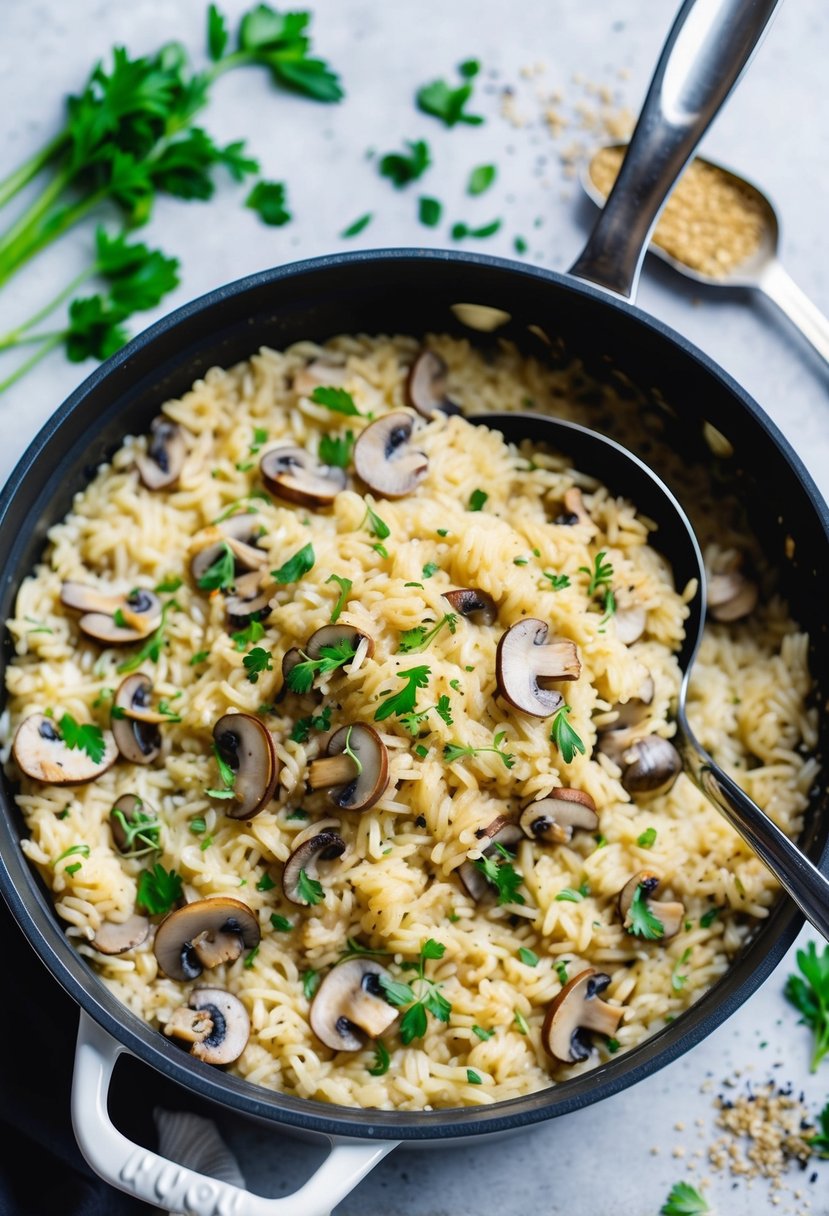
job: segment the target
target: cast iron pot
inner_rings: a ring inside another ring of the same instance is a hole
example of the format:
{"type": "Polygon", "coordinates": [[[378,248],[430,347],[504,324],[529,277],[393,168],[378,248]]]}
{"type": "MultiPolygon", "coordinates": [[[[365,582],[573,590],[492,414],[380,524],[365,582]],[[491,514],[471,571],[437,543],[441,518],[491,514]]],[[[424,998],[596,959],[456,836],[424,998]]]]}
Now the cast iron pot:
{"type": "MultiPolygon", "coordinates": [[[[633,290],[641,249],[610,258],[611,233],[630,197],[629,187],[618,203],[609,202],[577,272],[614,290],[494,258],[429,251],[393,250],[324,258],[264,272],[210,293],[156,324],[91,375],[52,417],[23,456],[5,488],[0,505],[0,549],[5,556],[0,595],[2,617],[10,616],[20,582],[42,553],[47,529],[68,511],[73,496],[130,433],[144,432],[164,401],[178,396],[213,365],[231,366],[265,344],[278,349],[301,339],[323,340],[339,333],[456,333],[485,344],[502,336],[557,363],[579,357],[588,369],[629,388],[630,413],[639,430],[635,444],[660,472],[660,451],[681,450],[685,463],[730,480],[801,627],[810,631],[812,673],[826,672],[827,635],[816,572],[829,566],[829,520],[825,504],[799,460],[757,404],[697,349],[620,297],[633,290]],[[466,327],[454,306],[473,303],[506,313],[493,336],[466,327]],[[712,421],[735,449],[727,468],[714,459],[703,437],[704,422],[712,421]]],[[[396,1143],[433,1143],[513,1131],[600,1101],[656,1071],[699,1042],[747,999],[779,963],[803,922],[793,903],[780,899],[723,978],[687,1012],[644,1043],[593,1071],[536,1094],[490,1106],[415,1113],[341,1108],[262,1089],[196,1061],[121,1005],[68,943],[55,917],[49,894],[24,859],[18,843],[24,827],[7,783],[0,794],[0,889],[33,948],[81,1010],[73,1095],[73,1118],[79,1145],[92,1167],[113,1185],[152,1203],[201,1216],[224,1214],[319,1216],[333,1207],[396,1143]],[[334,1149],[314,1178],[292,1197],[269,1201],[174,1165],[127,1140],[108,1119],[106,1098],[112,1070],[121,1052],[128,1052],[202,1099],[297,1133],[329,1139],[334,1149]]],[[[632,149],[650,111],[650,133],[661,131],[661,190],[640,203],[654,220],[661,200],[743,66],[775,4],[769,0],[759,21],[756,0],[689,0],[682,10],[654,78],[632,149]],[[667,88],[701,86],[675,54],[688,14],[703,9],[712,26],[711,52],[723,56],[707,74],[705,122],[697,95],[693,118],[682,131],[674,127],[672,156],[664,157],[664,124],[654,126],[652,109],[667,88]]],[[[829,814],[822,794],[813,792],[801,845],[817,865],[829,861],[829,814]]],[[[604,431],[612,421],[593,400],[585,381],[586,419],[604,431]]],[[[636,238],[644,245],[650,225],[636,238]]]]}

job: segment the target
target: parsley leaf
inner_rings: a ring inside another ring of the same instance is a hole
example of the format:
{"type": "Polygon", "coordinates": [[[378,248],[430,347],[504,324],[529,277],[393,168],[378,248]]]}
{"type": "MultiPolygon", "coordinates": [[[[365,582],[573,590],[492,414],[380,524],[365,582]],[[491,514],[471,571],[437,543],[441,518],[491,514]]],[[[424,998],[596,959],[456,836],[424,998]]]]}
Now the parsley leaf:
{"type": "MultiPolygon", "coordinates": [[[[145,812],[140,809],[133,809],[128,820],[123,810],[116,806],[112,807],[111,818],[119,824],[123,839],[118,845],[119,851],[123,856],[138,857],[160,849],[160,822],[156,816],[145,812]]],[[[189,829],[193,831],[192,821],[189,829]]]]}
{"type": "Polygon", "coordinates": [[[271,913],[270,920],[271,925],[275,931],[284,932],[290,932],[293,928],[292,923],[285,917],[276,913],[271,913]]]}
{"type": "Polygon", "coordinates": [[[637,846],[648,849],[652,847],[657,838],[657,830],[651,826],[641,833],[637,840],[637,846]]]}
{"type": "Polygon", "coordinates": [[[549,580],[552,590],[556,591],[564,589],[570,586],[570,580],[568,575],[559,575],[546,571],[542,571],[542,577],[549,580]]]}
{"type": "Polygon", "coordinates": [[[435,227],[441,222],[443,208],[440,201],[434,198],[426,196],[421,196],[418,201],[418,219],[424,226],[435,227]]]}
{"type": "Polygon", "coordinates": [[[453,725],[453,720],[451,710],[451,704],[448,696],[444,694],[440,696],[437,703],[420,711],[413,711],[399,715],[401,724],[413,736],[417,734],[421,724],[434,710],[446,725],[453,725]]]}
{"type": "Polygon", "coordinates": [[[160,915],[166,913],[181,900],[183,894],[182,877],[175,871],[168,871],[158,862],[149,869],[142,871],[138,879],[136,903],[144,908],[151,915],[160,915]]]}
{"type": "Polygon", "coordinates": [[[478,488],[471,493],[467,509],[471,512],[477,512],[482,510],[489,497],[488,493],[478,488]]]}
{"type": "Polygon", "coordinates": [[[485,1029],[477,1025],[473,1025],[472,1030],[475,1035],[483,1041],[485,1041],[493,1037],[494,1033],[493,1031],[485,1029]]]}
{"type": "Polygon", "coordinates": [[[336,582],[340,588],[340,592],[330,617],[330,623],[336,623],[347,601],[352,588],[352,580],[333,573],[325,580],[326,584],[336,582]]]}
{"type": "Polygon", "coordinates": [[[374,1076],[381,1076],[387,1074],[390,1064],[390,1055],[385,1045],[381,1039],[375,1040],[375,1058],[374,1065],[367,1071],[374,1076]]]}
{"type": "Polygon", "coordinates": [[[318,989],[320,982],[320,976],[318,972],[313,969],[307,969],[302,976],[303,992],[306,998],[310,1001],[318,989]]]}
{"type": "Polygon", "coordinates": [[[484,239],[496,234],[500,230],[502,222],[498,217],[488,223],[473,229],[466,223],[462,221],[456,223],[452,226],[451,233],[452,239],[457,240],[461,240],[467,237],[471,237],[475,239],[484,239]]]}
{"type": "Polygon", "coordinates": [[[447,613],[429,631],[425,625],[417,626],[401,634],[398,648],[401,653],[411,653],[424,650],[444,627],[448,627],[450,633],[454,634],[456,630],[457,616],[453,613],[447,613]]]}
{"type": "Polygon", "coordinates": [[[474,1070],[468,1068],[466,1071],[467,1079],[468,1083],[479,1085],[483,1083],[481,1076],[474,1070]]]}
{"type": "Polygon", "coordinates": [[[431,163],[431,158],[428,146],[423,140],[405,141],[410,153],[388,153],[381,158],[379,165],[380,174],[390,179],[396,188],[400,188],[421,177],[431,163]]]}
{"type": "Polygon", "coordinates": [[[664,934],[664,926],[652,909],[648,902],[644,886],[641,882],[637,887],[629,908],[625,923],[625,928],[631,935],[641,937],[648,940],[657,940],[662,938],[664,934]]]}
{"type": "Polygon", "coordinates": [[[567,715],[572,712],[570,705],[564,705],[555,714],[551,729],[550,738],[556,745],[564,762],[568,764],[572,762],[576,751],[585,754],[585,745],[568,720],[567,715]]]}
{"type": "Polygon", "coordinates": [[[452,1006],[440,991],[441,985],[425,977],[425,965],[428,960],[437,960],[443,957],[446,946],[429,938],[421,947],[420,956],[417,964],[405,964],[417,970],[417,977],[413,986],[385,975],[379,977],[380,986],[387,1001],[397,1008],[409,1005],[400,1022],[400,1034],[402,1042],[407,1045],[415,1039],[424,1037],[428,1026],[427,1011],[439,1021],[448,1022],[451,1015],[452,1006]]]}
{"type": "Polygon", "coordinates": [[[340,234],[341,238],[348,238],[359,235],[369,224],[373,218],[373,213],[365,213],[345,228],[340,234]]]}
{"type": "Polygon", "coordinates": [[[355,437],[352,431],[348,430],[342,438],[324,435],[320,438],[318,452],[320,461],[325,465],[343,468],[347,468],[351,460],[355,437]]]}
{"type": "Polygon", "coordinates": [[[234,790],[236,775],[234,770],[222,755],[215,741],[212,748],[223,784],[223,789],[207,789],[206,793],[215,798],[228,799],[235,797],[234,790]]]}
{"type": "Polygon", "coordinates": [[[530,949],[524,947],[520,947],[518,953],[518,955],[521,962],[530,967],[536,967],[540,961],[538,955],[530,949]]]}
{"type": "Polygon", "coordinates": [[[235,580],[235,557],[233,551],[227,541],[221,541],[221,553],[197,581],[198,587],[203,590],[228,590],[233,587],[235,580]]]}
{"type": "Polygon", "coordinates": [[[369,530],[371,535],[382,541],[389,538],[391,534],[390,528],[374,511],[370,505],[366,504],[366,515],[363,521],[363,525],[368,521],[369,530]]]}
{"type": "Polygon", "coordinates": [[[263,180],[256,183],[245,200],[245,206],[257,212],[264,223],[270,226],[283,226],[291,220],[292,216],[286,206],[286,188],[284,183],[263,180]]]}
{"type": "Polygon", "coordinates": [[[720,913],[720,909],[717,907],[712,907],[701,916],[699,923],[701,927],[708,928],[718,917],[720,913]]]}
{"type": "Polygon", "coordinates": [[[512,864],[513,857],[505,848],[496,844],[494,854],[485,855],[474,862],[475,866],[498,892],[498,905],[511,904],[522,904],[526,902],[519,889],[523,882],[523,876],[515,870],[512,864]]]}
{"type": "Polygon", "coordinates": [[[258,642],[265,634],[265,629],[260,620],[253,619],[242,630],[235,632],[231,635],[237,651],[241,652],[253,643],[258,642]]]}
{"type": "Polygon", "coordinates": [[[315,554],[312,544],[308,543],[299,550],[276,570],[272,571],[272,576],[277,583],[283,585],[296,582],[312,569],[315,563],[315,554]]]}
{"type": "Polygon", "coordinates": [[[320,648],[320,657],[316,659],[304,659],[289,670],[286,677],[286,684],[291,691],[302,694],[307,693],[311,688],[317,675],[326,675],[349,663],[354,657],[357,647],[351,640],[345,639],[332,646],[324,646],[320,648]]]}
{"type": "Polygon", "coordinates": [[[417,690],[426,687],[431,670],[428,666],[423,665],[398,672],[398,678],[405,681],[404,687],[396,694],[387,696],[381,705],[375,710],[374,719],[379,721],[384,720],[392,715],[402,716],[414,710],[416,702],[417,690]]]}
{"type": "Polygon", "coordinates": [[[64,713],[60,720],[59,725],[62,740],[70,750],[80,749],[86,752],[95,765],[100,763],[105,751],[105,745],[101,728],[93,724],[79,724],[69,713],[64,713]]]}
{"type": "Polygon", "coordinates": [[[313,715],[299,719],[294,725],[289,738],[294,742],[303,743],[307,741],[311,730],[325,731],[329,730],[332,711],[332,706],[325,706],[319,715],[313,715]]]}
{"type": "MultiPolygon", "coordinates": [[[[166,619],[168,611],[179,606],[175,600],[169,600],[162,606],[162,616],[158,627],[146,640],[140,649],[129,659],[118,665],[116,669],[118,674],[130,673],[138,669],[145,660],[157,662],[165,642],[165,635],[166,619]]],[[[205,658],[210,653],[205,652],[205,658]]]]}
{"type": "Polygon", "coordinates": [[[289,12],[281,14],[261,2],[245,15],[239,29],[239,50],[226,60],[257,63],[267,67],[278,84],[321,102],[337,102],[343,97],[343,91],[336,74],[324,61],[308,56],[310,41],[307,31],[311,18],[309,12],[289,12]]]}
{"type": "Polygon", "coordinates": [[[256,647],[243,657],[243,664],[247,671],[247,678],[253,684],[257,684],[260,674],[273,670],[272,661],[272,655],[262,647],[256,647]]]}
{"type": "Polygon", "coordinates": [[[207,38],[208,52],[211,59],[215,61],[221,59],[228,41],[228,34],[224,17],[212,2],[208,9],[208,25],[207,38]]]}
{"type": "Polygon", "coordinates": [[[480,116],[469,114],[465,108],[472,95],[473,87],[469,76],[465,76],[468,81],[453,90],[443,79],[436,80],[418,90],[416,96],[417,107],[423,112],[437,118],[450,128],[459,123],[471,125],[480,125],[485,120],[480,116]]]}
{"type": "Polygon", "coordinates": [[[581,891],[570,888],[564,888],[555,895],[555,900],[565,902],[572,902],[577,903],[582,901],[585,896],[581,891]]]}
{"type": "Polygon", "coordinates": [[[479,747],[463,745],[453,741],[444,746],[443,755],[444,760],[450,764],[465,756],[473,757],[478,754],[489,752],[495,753],[500,757],[506,768],[511,769],[515,763],[515,757],[501,748],[506,735],[506,731],[499,731],[494,735],[492,745],[479,747]]]}
{"type": "Polygon", "coordinates": [[[702,1216],[710,1211],[709,1205],[697,1189],[685,1182],[679,1182],[673,1186],[667,1199],[660,1210],[661,1216],[702,1216]]]}
{"type": "Polygon", "coordinates": [[[829,1159],[829,1104],[828,1102],[821,1112],[818,1117],[820,1127],[820,1131],[808,1140],[812,1150],[820,1159],[829,1159]]]}
{"type": "Polygon", "coordinates": [[[351,394],[339,387],[323,386],[318,386],[312,391],[310,399],[315,403],[321,405],[333,412],[348,416],[361,417],[363,416],[356,406],[351,394]]]}
{"type": "Polygon", "coordinates": [[[321,903],[324,899],[324,892],[321,883],[317,880],[309,876],[304,868],[300,870],[298,884],[298,894],[305,904],[313,906],[321,903]]]}
{"type": "Polygon", "coordinates": [[[490,164],[478,166],[471,171],[467,186],[467,193],[472,196],[476,196],[485,192],[493,183],[497,174],[496,166],[490,164]]]}
{"type": "Polygon", "coordinates": [[[440,568],[436,562],[430,561],[423,566],[422,571],[422,576],[425,580],[431,578],[440,568]]]}
{"type": "Polygon", "coordinates": [[[801,974],[789,974],[784,989],[785,996],[802,1014],[801,1023],[810,1027],[813,1033],[813,1051],[810,1068],[812,1072],[816,1071],[822,1059],[829,1054],[829,945],[825,945],[820,955],[814,941],[809,941],[805,950],[798,950],[796,956],[798,968],[801,974]]]}

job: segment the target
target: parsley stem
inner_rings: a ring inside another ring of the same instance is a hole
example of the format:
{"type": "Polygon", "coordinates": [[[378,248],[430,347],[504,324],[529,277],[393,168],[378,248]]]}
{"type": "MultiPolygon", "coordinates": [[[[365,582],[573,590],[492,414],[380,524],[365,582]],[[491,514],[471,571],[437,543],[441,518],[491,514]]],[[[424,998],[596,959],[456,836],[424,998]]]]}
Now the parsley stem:
{"type": "Polygon", "coordinates": [[[4,206],[45,168],[64,148],[68,141],[68,137],[64,131],[50,141],[27,161],[17,169],[0,181],[0,209],[4,206]]]}
{"type": "MultiPolygon", "coordinates": [[[[16,347],[26,342],[42,341],[53,334],[37,334],[26,336],[31,329],[48,316],[66,299],[73,294],[79,287],[96,273],[98,269],[97,264],[83,271],[77,276],[47,304],[42,307],[26,321],[0,338],[0,350],[16,347]]],[[[60,331],[62,336],[65,331],[60,331]]]]}
{"type": "Polygon", "coordinates": [[[40,222],[58,200],[74,175],[71,171],[64,170],[55,176],[43,190],[40,195],[20,217],[0,236],[0,258],[4,258],[7,249],[11,248],[31,229],[40,222]]]}
{"type": "Polygon", "coordinates": [[[61,332],[51,336],[27,359],[21,364],[5,379],[0,382],[0,395],[4,392],[21,378],[57,346],[62,342],[64,336],[61,332]]]}
{"type": "Polygon", "coordinates": [[[64,233],[78,223],[105,198],[107,193],[104,188],[70,206],[55,212],[51,217],[47,216],[38,226],[37,222],[30,225],[32,232],[24,231],[8,247],[0,238],[0,286],[4,285],[23,265],[56,240],[64,233]]]}

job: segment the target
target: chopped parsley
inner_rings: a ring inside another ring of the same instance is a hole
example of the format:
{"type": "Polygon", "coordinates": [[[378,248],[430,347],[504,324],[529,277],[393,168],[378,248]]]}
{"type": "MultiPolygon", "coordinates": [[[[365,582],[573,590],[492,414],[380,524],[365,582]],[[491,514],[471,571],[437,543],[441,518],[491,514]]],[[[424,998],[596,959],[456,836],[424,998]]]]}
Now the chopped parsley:
{"type": "Polygon", "coordinates": [[[249,453],[253,455],[258,453],[263,445],[267,442],[268,436],[268,432],[267,428],[255,427],[253,430],[252,441],[249,447],[249,453]]]}
{"type": "Polygon", "coordinates": [[[554,965],[560,984],[564,987],[568,981],[568,964],[567,960],[558,960],[554,965]]]}
{"type": "Polygon", "coordinates": [[[484,239],[496,234],[500,230],[502,222],[499,217],[488,223],[477,228],[473,228],[463,221],[455,223],[452,227],[451,232],[452,239],[457,240],[461,240],[467,237],[471,237],[477,239],[484,239]]]}
{"type": "MultiPolygon", "coordinates": [[[[821,1159],[829,1159],[829,1103],[827,1103],[819,1114],[818,1119],[820,1130],[817,1135],[809,1138],[808,1142],[813,1152],[821,1159]]],[[[764,1046],[761,1042],[760,1046],[764,1046]]]]}
{"type": "Polygon", "coordinates": [[[365,213],[350,224],[340,234],[341,238],[350,238],[359,235],[370,223],[373,218],[373,213],[365,213]]]}
{"type": "Polygon", "coordinates": [[[136,901],[142,907],[151,915],[165,914],[183,897],[182,877],[175,871],[167,871],[159,862],[153,866],[141,872],[138,879],[136,901]]]}
{"type": "Polygon", "coordinates": [[[190,832],[196,835],[202,835],[206,830],[206,819],[202,816],[196,816],[190,821],[189,828],[190,832]]]}
{"type": "Polygon", "coordinates": [[[368,522],[370,534],[380,540],[388,539],[391,534],[390,529],[386,523],[376,514],[370,505],[366,504],[366,513],[361,526],[364,526],[368,522]]]}
{"type": "Polygon", "coordinates": [[[641,833],[637,840],[637,845],[642,848],[649,849],[653,846],[657,838],[657,830],[651,826],[641,833]]]}
{"type": "Polygon", "coordinates": [[[518,235],[514,239],[513,245],[515,252],[521,255],[525,254],[527,252],[528,246],[526,239],[522,236],[518,235]]]}
{"type": "Polygon", "coordinates": [[[256,883],[256,890],[262,892],[266,892],[273,889],[277,885],[267,872],[262,874],[256,883]]]}
{"type": "Polygon", "coordinates": [[[270,924],[275,931],[284,932],[290,932],[293,928],[292,922],[280,914],[272,913],[270,917],[270,924]]]}
{"type": "Polygon", "coordinates": [[[467,189],[467,193],[471,196],[477,196],[489,189],[496,179],[497,173],[496,166],[491,164],[476,166],[471,172],[468,180],[467,189]]]}
{"type": "Polygon", "coordinates": [[[316,559],[313,547],[309,542],[299,550],[276,570],[272,571],[272,576],[277,583],[283,585],[297,582],[313,568],[316,559]]]}
{"type": "Polygon", "coordinates": [[[71,846],[63,851],[59,856],[55,858],[51,864],[54,867],[61,861],[71,856],[80,855],[87,859],[90,855],[90,846],[84,843],[71,846]]]}
{"type": "Polygon", "coordinates": [[[80,724],[68,713],[64,713],[60,719],[59,726],[61,737],[66,746],[71,750],[77,749],[85,751],[95,765],[102,760],[105,750],[105,744],[101,728],[93,724],[80,724]]]}
{"type": "Polygon", "coordinates": [[[405,141],[408,153],[395,152],[384,155],[379,162],[379,171],[381,175],[388,178],[398,189],[421,177],[431,163],[430,149],[424,140],[405,141]]]}
{"type": "Polygon", "coordinates": [[[345,416],[358,417],[363,416],[357,407],[351,394],[342,388],[329,386],[317,386],[311,394],[311,399],[314,403],[322,405],[331,411],[345,416]]]}
{"type": "Polygon", "coordinates": [[[398,678],[404,681],[404,687],[394,695],[387,695],[382,704],[375,710],[374,720],[381,721],[393,715],[401,716],[411,713],[415,708],[418,689],[426,688],[431,670],[428,666],[423,665],[398,672],[398,678]]]}
{"type": "Polygon", "coordinates": [[[298,893],[300,897],[307,905],[314,906],[320,903],[324,900],[324,892],[321,883],[317,880],[309,876],[304,868],[300,869],[298,884],[298,893]]]}
{"type": "Polygon", "coordinates": [[[303,973],[302,978],[303,993],[310,1002],[318,988],[320,983],[320,976],[318,972],[313,969],[308,969],[303,973]]]}
{"type": "Polygon", "coordinates": [[[443,755],[444,760],[450,764],[465,756],[473,757],[478,754],[490,752],[498,755],[507,769],[511,769],[515,763],[515,757],[501,748],[507,732],[502,730],[494,735],[492,745],[478,747],[468,746],[452,741],[444,746],[443,755]]]}
{"type": "Polygon", "coordinates": [[[435,227],[439,225],[442,217],[443,207],[440,201],[434,198],[427,196],[421,196],[418,201],[418,219],[424,226],[431,227],[435,227]]]}
{"type": "Polygon", "coordinates": [[[325,580],[326,584],[336,582],[340,588],[340,593],[330,616],[330,623],[336,623],[346,603],[352,588],[352,580],[333,573],[325,580]]]}
{"type": "Polygon", "coordinates": [[[639,883],[636,889],[627,914],[625,925],[626,930],[632,935],[641,937],[647,940],[658,940],[664,936],[664,926],[652,909],[648,902],[647,895],[643,884],[639,883]]]}
{"type": "Polygon", "coordinates": [[[374,1065],[368,1069],[369,1075],[378,1076],[385,1075],[388,1071],[390,1064],[390,1056],[388,1050],[382,1040],[379,1039],[375,1041],[374,1054],[374,1065]]]}
{"type": "Polygon", "coordinates": [[[300,719],[294,724],[290,736],[291,740],[298,743],[307,743],[311,730],[326,731],[330,729],[332,706],[326,706],[316,715],[312,715],[300,719]]]}
{"type": "Polygon", "coordinates": [[[572,762],[576,751],[585,754],[585,745],[578,734],[570,724],[567,717],[572,711],[570,706],[564,705],[555,714],[551,729],[550,738],[556,745],[564,762],[568,764],[572,762]]]}
{"type": "Polygon", "coordinates": [[[183,582],[181,578],[177,576],[171,576],[161,582],[155,587],[155,591],[160,594],[167,593],[171,594],[181,588],[183,582]]]}
{"type": "Polygon", "coordinates": [[[423,566],[422,571],[422,576],[425,580],[431,578],[440,568],[436,562],[430,561],[423,566]]]}
{"type": "Polygon", "coordinates": [[[241,630],[231,635],[235,645],[235,649],[240,652],[244,651],[248,646],[259,641],[264,636],[265,630],[260,620],[250,620],[248,625],[241,630]]]}
{"type": "Polygon", "coordinates": [[[454,89],[441,78],[421,87],[416,93],[416,104],[421,111],[437,118],[450,128],[458,124],[479,125],[483,123],[483,117],[468,113],[465,106],[472,96],[473,88],[472,79],[479,69],[475,61],[470,60],[461,65],[458,70],[465,82],[454,89]]]}
{"type": "Polygon", "coordinates": [[[570,902],[578,903],[582,901],[589,892],[587,886],[583,883],[579,889],[565,888],[558,892],[555,897],[555,901],[570,902]]]}
{"type": "Polygon", "coordinates": [[[672,1187],[668,1197],[660,1210],[660,1216],[702,1216],[710,1211],[709,1205],[696,1188],[686,1182],[678,1182],[672,1187]]]}
{"type": "Polygon", "coordinates": [[[169,600],[163,605],[161,619],[158,627],[146,640],[141,648],[129,659],[117,666],[116,670],[119,675],[133,672],[138,669],[145,660],[157,662],[165,641],[166,620],[168,611],[179,606],[175,600],[169,600]]]}
{"type": "Polygon", "coordinates": [[[235,783],[235,772],[222,756],[215,742],[212,749],[216,760],[223,785],[223,789],[207,789],[206,793],[214,798],[223,799],[230,799],[235,797],[234,787],[235,783]]]}
{"type": "Polygon", "coordinates": [[[335,437],[324,434],[320,439],[318,451],[320,461],[325,465],[343,468],[347,468],[351,460],[355,439],[353,432],[349,429],[343,437],[335,437]]]}
{"type": "Polygon", "coordinates": [[[680,992],[686,983],[688,978],[687,974],[679,974],[679,968],[687,964],[692,954],[692,948],[688,947],[684,952],[673,968],[671,978],[671,984],[673,991],[680,992]]]}
{"type": "Polygon", "coordinates": [[[273,670],[271,653],[261,647],[256,647],[243,657],[243,664],[246,670],[248,680],[253,684],[257,683],[261,674],[273,670]]]}
{"type": "Polygon", "coordinates": [[[518,956],[521,962],[530,967],[535,967],[538,965],[539,959],[538,955],[528,948],[522,947],[518,950],[518,956]]]}
{"type": "Polygon", "coordinates": [[[320,647],[320,657],[316,659],[305,658],[289,670],[286,677],[286,684],[291,691],[301,694],[309,692],[317,676],[330,674],[354,659],[358,645],[347,638],[330,646],[320,647]]]}
{"type": "Polygon", "coordinates": [[[138,857],[160,849],[160,822],[155,815],[149,815],[139,809],[133,811],[128,819],[120,808],[114,806],[110,815],[119,825],[123,834],[123,840],[119,845],[119,852],[126,856],[138,857]]]}
{"type": "Polygon", "coordinates": [[[476,1071],[468,1068],[466,1071],[467,1079],[468,1083],[473,1084],[483,1084],[482,1079],[476,1071]]]}
{"type": "Polygon", "coordinates": [[[720,909],[717,907],[712,907],[701,916],[699,923],[701,927],[707,928],[720,916],[720,909]]]}
{"type": "Polygon", "coordinates": [[[413,711],[399,715],[401,725],[413,736],[417,734],[421,723],[427,718],[430,713],[436,712],[446,725],[453,726],[453,721],[449,697],[445,694],[440,696],[436,704],[419,711],[413,711]]]}
{"type": "Polygon", "coordinates": [[[478,512],[482,510],[489,497],[488,493],[478,488],[471,493],[467,509],[471,512],[478,512]]]}
{"type": "Polygon", "coordinates": [[[822,1059],[829,1054],[829,945],[824,945],[822,953],[818,953],[815,941],[809,941],[805,950],[798,950],[796,955],[797,965],[801,975],[789,974],[784,989],[785,997],[802,1013],[801,1022],[811,1028],[813,1035],[813,1051],[810,1068],[814,1073],[822,1059]]]}
{"type": "Polygon", "coordinates": [[[504,846],[495,842],[493,854],[485,855],[474,862],[475,866],[498,892],[498,905],[511,904],[525,904],[525,900],[518,890],[523,882],[523,876],[516,871],[512,864],[514,857],[504,846]]]}
{"type": "Polygon", "coordinates": [[[483,1041],[488,1040],[493,1037],[494,1033],[493,1031],[485,1029],[477,1025],[473,1025],[472,1030],[475,1035],[483,1041]]]}
{"type": "Polygon", "coordinates": [[[564,589],[570,586],[570,580],[568,575],[559,575],[546,571],[542,571],[542,577],[550,581],[552,590],[557,591],[564,589]]]}
{"type": "Polygon", "coordinates": [[[227,541],[221,541],[221,553],[216,559],[198,579],[197,584],[201,590],[228,590],[233,587],[235,580],[235,559],[233,551],[227,541]]]}
{"type": "Polygon", "coordinates": [[[189,661],[189,666],[196,666],[205,662],[210,656],[210,650],[201,650],[192,656],[189,661]]]}
{"type": "Polygon", "coordinates": [[[263,222],[270,226],[279,227],[289,222],[292,216],[286,205],[287,200],[285,183],[261,180],[255,184],[245,200],[245,206],[255,211],[263,222]]]}
{"type": "Polygon", "coordinates": [[[413,965],[418,974],[412,985],[383,975],[379,976],[379,982],[388,1003],[396,1007],[408,1006],[400,1021],[400,1037],[405,1046],[417,1038],[423,1038],[427,1030],[427,1011],[438,1020],[445,1023],[449,1021],[452,1007],[441,991],[442,985],[425,977],[425,965],[428,960],[438,960],[443,957],[446,947],[433,939],[429,939],[422,944],[418,963],[413,965]]]}
{"type": "Polygon", "coordinates": [[[457,616],[453,613],[447,613],[429,630],[426,625],[421,625],[405,631],[401,634],[398,648],[401,653],[410,653],[425,650],[444,626],[448,627],[450,634],[454,634],[456,630],[457,616]]]}

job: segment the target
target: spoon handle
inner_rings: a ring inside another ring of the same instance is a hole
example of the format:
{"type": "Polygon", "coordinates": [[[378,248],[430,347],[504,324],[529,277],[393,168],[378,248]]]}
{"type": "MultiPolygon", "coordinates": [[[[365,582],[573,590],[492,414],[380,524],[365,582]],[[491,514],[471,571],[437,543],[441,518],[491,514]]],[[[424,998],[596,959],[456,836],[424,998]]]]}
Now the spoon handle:
{"type": "Polygon", "coordinates": [[[633,298],[649,236],[664,202],[703,135],[728,96],[754,52],[779,0],[685,0],[663,48],[618,177],[581,255],[569,270],[571,274],[625,297],[633,298]]]}
{"type": "Polygon", "coordinates": [[[680,740],[687,774],[724,816],[775,876],[815,929],[829,942],[829,881],[785,834],[707,754],[683,723],[680,740]]]}
{"type": "Polygon", "coordinates": [[[763,271],[758,282],[759,287],[782,311],[824,360],[829,362],[829,320],[795,283],[777,259],[772,259],[763,271]]]}

